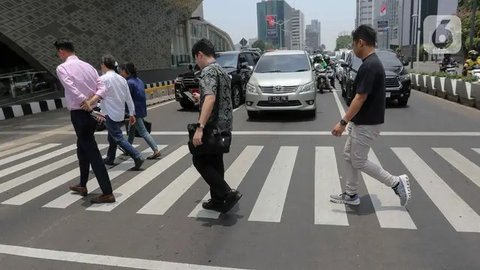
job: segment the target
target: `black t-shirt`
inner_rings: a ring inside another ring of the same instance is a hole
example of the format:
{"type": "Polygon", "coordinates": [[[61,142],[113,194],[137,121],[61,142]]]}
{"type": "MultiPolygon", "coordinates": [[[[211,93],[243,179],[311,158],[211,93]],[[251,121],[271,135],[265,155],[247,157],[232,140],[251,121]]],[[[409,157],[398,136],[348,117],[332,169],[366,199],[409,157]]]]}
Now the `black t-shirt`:
{"type": "Polygon", "coordinates": [[[384,123],[385,109],[385,73],[383,65],[377,55],[374,53],[363,59],[363,63],[359,68],[358,73],[355,79],[354,86],[355,92],[361,94],[365,93],[368,94],[367,99],[358,113],[351,121],[357,125],[376,125],[384,123]]]}

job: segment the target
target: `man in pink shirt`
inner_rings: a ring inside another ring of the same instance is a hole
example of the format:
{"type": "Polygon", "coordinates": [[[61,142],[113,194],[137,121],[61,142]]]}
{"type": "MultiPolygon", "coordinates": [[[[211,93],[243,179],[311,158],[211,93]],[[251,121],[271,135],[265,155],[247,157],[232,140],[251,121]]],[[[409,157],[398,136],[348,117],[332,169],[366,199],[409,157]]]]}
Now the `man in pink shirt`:
{"type": "Polygon", "coordinates": [[[94,136],[96,121],[91,117],[92,105],[105,96],[106,88],[100,79],[97,71],[89,64],[79,59],[75,54],[73,43],[71,41],[62,39],[55,42],[54,45],[57,51],[57,55],[64,63],[58,66],[56,70],[58,78],[64,87],[66,103],[71,115],[71,120],[77,136],[77,154],[79,162],[80,172],[80,183],[76,185],[70,186],[70,190],[78,193],[83,196],[87,195],[88,191],[86,187],[89,175],[89,167],[91,166],[96,177],[103,194],[91,200],[92,203],[110,203],[115,202],[109,177],[94,136]]]}

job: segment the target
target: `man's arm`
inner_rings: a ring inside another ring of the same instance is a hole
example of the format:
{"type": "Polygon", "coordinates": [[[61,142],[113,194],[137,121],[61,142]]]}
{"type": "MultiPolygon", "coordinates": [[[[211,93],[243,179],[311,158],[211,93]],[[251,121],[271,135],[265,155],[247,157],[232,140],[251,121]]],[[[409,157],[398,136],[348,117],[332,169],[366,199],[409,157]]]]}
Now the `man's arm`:
{"type": "Polygon", "coordinates": [[[81,104],[86,101],[87,97],[79,91],[75,84],[68,73],[67,72],[65,68],[61,66],[58,66],[56,70],[58,78],[63,85],[66,91],[68,91],[73,95],[76,102],[76,103],[81,104]]]}
{"type": "Polygon", "coordinates": [[[368,95],[367,93],[357,93],[351,103],[350,106],[345,115],[343,118],[346,122],[348,122],[352,120],[360,110],[367,99],[368,95]]]}
{"type": "Polygon", "coordinates": [[[212,114],[216,99],[215,95],[208,95],[206,96],[205,97],[204,102],[202,106],[200,115],[198,121],[200,124],[205,125],[212,114]]]}

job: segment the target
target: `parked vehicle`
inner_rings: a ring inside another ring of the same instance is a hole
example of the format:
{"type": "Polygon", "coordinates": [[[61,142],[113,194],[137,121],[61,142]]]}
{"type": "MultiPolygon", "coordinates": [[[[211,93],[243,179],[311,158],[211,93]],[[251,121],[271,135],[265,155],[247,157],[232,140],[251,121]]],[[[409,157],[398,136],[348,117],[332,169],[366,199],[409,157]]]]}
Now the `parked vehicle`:
{"type": "Polygon", "coordinates": [[[315,73],[310,62],[309,57],[305,51],[293,51],[277,51],[265,53],[260,59],[247,85],[246,104],[246,108],[249,118],[255,118],[260,112],[269,111],[307,111],[310,117],[315,117],[317,105],[316,100],[315,73]]]}
{"type": "MultiPolygon", "coordinates": [[[[232,78],[232,103],[235,108],[241,105],[245,101],[246,87],[247,83],[260,56],[256,51],[230,51],[228,52],[221,52],[216,55],[216,61],[232,78]]],[[[189,72],[178,75],[175,81],[175,93],[176,101],[180,103],[181,107],[190,109],[194,108],[195,104],[192,94],[199,91],[199,87],[198,78],[200,74],[199,70],[192,67],[189,72]]]]}
{"type": "MultiPolygon", "coordinates": [[[[386,79],[385,77],[386,97],[387,102],[397,100],[400,106],[405,106],[407,105],[411,90],[411,79],[407,70],[393,52],[384,50],[376,50],[376,52],[385,69],[386,79]]],[[[343,64],[346,70],[346,75],[345,90],[342,90],[342,95],[349,106],[356,93],[355,92],[354,82],[359,69],[362,64],[362,60],[358,58],[351,52],[349,57],[347,63],[343,64]]]]}

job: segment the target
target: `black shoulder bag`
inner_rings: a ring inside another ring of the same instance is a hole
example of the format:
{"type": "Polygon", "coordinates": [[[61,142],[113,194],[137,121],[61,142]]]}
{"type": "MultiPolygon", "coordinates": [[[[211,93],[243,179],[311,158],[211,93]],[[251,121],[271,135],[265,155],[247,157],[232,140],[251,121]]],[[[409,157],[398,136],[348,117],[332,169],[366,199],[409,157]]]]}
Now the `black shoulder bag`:
{"type": "MultiPolygon", "coordinates": [[[[187,124],[187,128],[189,135],[189,140],[188,144],[191,155],[213,155],[218,154],[229,153],[231,144],[232,136],[231,132],[227,131],[222,131],[211,123],[207,123],[203,130],[202,145],[195,147],[193,144],[193,137],[197,129],[197,123],[187,124]]],[[[217,77],[218,89],[216,96],[216,99],[213,112],[215,119],[214,123],[217,123],[218,113],[218,106],[220,98],[220,82],[219,77],[217,77]]]]}

